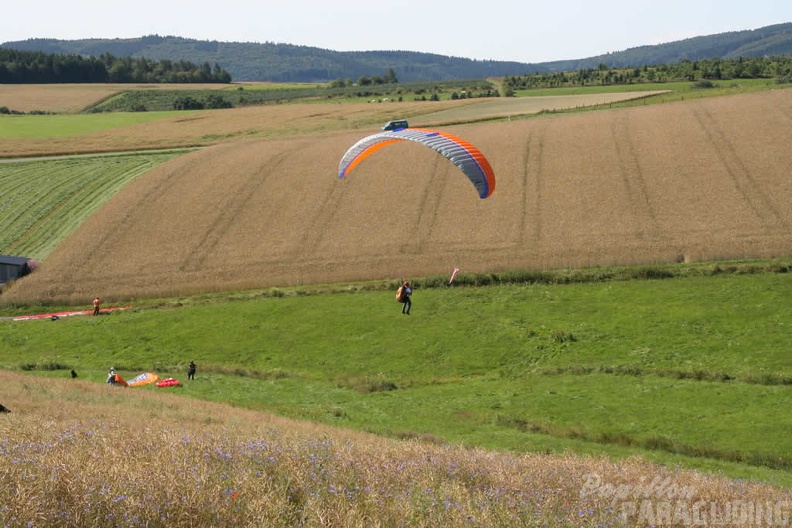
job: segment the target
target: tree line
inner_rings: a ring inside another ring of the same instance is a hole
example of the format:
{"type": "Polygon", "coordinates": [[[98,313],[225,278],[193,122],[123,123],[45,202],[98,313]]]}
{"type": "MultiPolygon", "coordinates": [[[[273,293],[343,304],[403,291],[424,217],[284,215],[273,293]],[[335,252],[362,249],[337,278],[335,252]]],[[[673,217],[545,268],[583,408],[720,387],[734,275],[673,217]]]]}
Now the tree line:
{"type": "MultiPolygon", "coordinates": [[[[390,84],[398,84],[398,78],[393,68],[389,68],[385,75],[381,76],[360,76],[357,81],[357,86],[376,86],[390,84]]],[[[329,88],[342,88],[355,86],[355,82],[348,78],[344,79],[338,78],[329,83],[329,88]]]]}
{"type": "Polygon", "coordinates": [[[672,64],[659,64],[625,68],[612,68],[603,63],[596,68],[583,68],[572,71],[528,74],[520,76],[508,76],[504,78],[503,84],[507,95],[512,95],[514,90],[521,89],[574,86],[614,85],[665,82],[684,81],[706,81],[761,78],[777,79],[781,82],[792,82],[792,56],[785,56],[729,59],[714,58],[693,61],[685,60],[672,64]]]}
{"type": "Polygon", "coordinates": [[[0,48],[0,84],[100,83],[231,83],[231,75],[217,64],[212,67],[208,62],[198,65],[188,61],[154,60],[144,58],[118,57],[108,53],[97,56],[83,56],[76,54],[48,54],[41,52],[16,50],[0,48]]]}

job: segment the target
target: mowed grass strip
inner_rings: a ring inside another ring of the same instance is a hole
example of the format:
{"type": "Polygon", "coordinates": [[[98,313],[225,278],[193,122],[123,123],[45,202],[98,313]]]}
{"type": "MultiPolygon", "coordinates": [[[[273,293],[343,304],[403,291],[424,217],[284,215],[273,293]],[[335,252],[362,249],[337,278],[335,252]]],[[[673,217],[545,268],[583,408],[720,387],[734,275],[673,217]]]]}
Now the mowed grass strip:
{"type": "Polygon", "coordinates": [[[3,199],[0,205],[0,224],[4,225],[0,233],[0,253],[19,255],[45,260],[58,244],[71,234],[84,220],[108,201],[121,189],[141,174],[179,154],[175,152],[84,158],[70,158],[0,163],[0,186],[3,190],[3,199]]]}
{"type": "Polygon", "coordinates": [[[0,367],[7,369],[30,369],[62,378],[74,367],[84,379],[102,383],[111,364],[127,378],[148,370],[182,379],[190,359],[199,363],[199,376],[181,394],[393,436],[430,435],[445,442],[478,445],[499,449],[601,453],[620,457],[638,453],[658,461],[789,485],[792,422],[786,410],[792,402],[792,365],[788,351],[791,283],[786,273],[562,285],[536,285],[422,289],[418,282],[412,316],[402,315],[390,292],[357,292],[307,296],[274,296],[269,291],[252,300],[174,307],[188,299],[164,303],[174,308],[132,310],[101,317],[72,317],[55,321],[0,322],[0,367]]]}

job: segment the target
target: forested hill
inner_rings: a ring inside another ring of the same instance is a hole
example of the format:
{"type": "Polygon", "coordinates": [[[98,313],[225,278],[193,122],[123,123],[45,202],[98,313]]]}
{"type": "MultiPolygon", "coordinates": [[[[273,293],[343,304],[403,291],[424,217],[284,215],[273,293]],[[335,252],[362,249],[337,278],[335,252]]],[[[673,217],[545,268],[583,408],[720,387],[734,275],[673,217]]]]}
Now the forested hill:
{"type": "Polygon", "coordinates": [[[785,23],[757,29],[695,37],[663,44],[631,48],[626,50],[582,59],[547,62],[540,65],[552,71],[569,71],[587,68],[595,68],[602,63],[613,68],[633,67],[646,65],[679,63],[686,60],[693,61],[716,58],[727,59],[749,58],[771,56],[792,55],[792,23],[785,23]]]}
{"type": "Polygon", "coordinates": [[[1,47],[55,54],[101,55],[107,53],[117,56],[145,57],[151,60],[187,61],[199,64],[218,64],[231,75],[233,81],[324,82],[340,79],[356,80],[365,76],[385,75],[390,68],[395,71],[398,81],[468,79],[524,73],[530,69],[529,65],[517,62],[483,61],[418,52],[394,51],[339,52],[320,48],[288,44],[203,41],[170,36],[162,37],[154,35],[131,39],[104,39],[76,40],[32,39],[16,42],[5,42],[1,47]]]}
{"type": "Polygon", "coordinates": [[[697,60],[716,57],[725,58],[754,57],[769,55],[792,55],[792,22],[757,29],[703,36],[657,45],[637,47],[622,51],[587,58],[533,64],[503,61],[476,60],[410,51],[383,51],[343,52],[291,44],[203,41],[179,37],[151,35],[132,39],[97,39],[75,40],[35,39],[2,43],[0,47],[56,54],[74,54],[96,56],[106,54],[155,60],[187,61],[197,64],[217,64],[236,81],[321,82],[383,75],[392,69],[399,81],[466,79],[595,68],[602,64],[612,67],[620,67],[675,63],[684,60],[697,60]]]}

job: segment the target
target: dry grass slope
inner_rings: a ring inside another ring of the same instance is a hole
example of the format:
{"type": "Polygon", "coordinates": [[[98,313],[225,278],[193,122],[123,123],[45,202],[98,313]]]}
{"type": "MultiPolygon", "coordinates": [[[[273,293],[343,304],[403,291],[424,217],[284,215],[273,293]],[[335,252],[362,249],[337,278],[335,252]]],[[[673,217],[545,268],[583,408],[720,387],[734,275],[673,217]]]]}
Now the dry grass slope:
{"type": "Polygon", "coordinates": [[[72,380],[53,380],[0,371],[3,404],[13,412],[0,416],[0,523],[5,526],[169,526],[284,526],[384,527],[397,526],[572,526],[663,525],[721,524],[724,519],[743,526],[781,525],[792,501],[792,492],[765,485],[664,468],[633,459],[615,463],[603,458],[500,453],[413,441],[394,441],[167,394],[72,380]]]}
{"type": "Polygon", "coordinates": [[[35,274],[19,282],[5,294],[12,300],[30,298],[83,303],[99,291],[108,300],[220,290],[414,276],[448,272],[456,266],[467,272],[487,272],[516,268],[540,268],[783,256],[792,255],[792,148],[792,89],[626,109],[546,117],[521,121],[448,127],[449,131],[471,141],[489,158],[499,181],[492,197],[481,201],[463,175],[429,149],[412,144],[396,144],[371,157],[343,181],[336,177],[337,162],[348,146],[361,137],[361,132],[329,132],[306,137],[227,143],[197,151],[158,167],[125,189],[63,244],[35,274]]]}

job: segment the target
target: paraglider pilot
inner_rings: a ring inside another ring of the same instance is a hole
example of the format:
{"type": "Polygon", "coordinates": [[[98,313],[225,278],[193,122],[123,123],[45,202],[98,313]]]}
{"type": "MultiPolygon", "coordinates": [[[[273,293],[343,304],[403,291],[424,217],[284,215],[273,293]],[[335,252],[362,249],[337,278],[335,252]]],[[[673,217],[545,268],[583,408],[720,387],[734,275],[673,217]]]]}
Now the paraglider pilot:
{"type": "Polygon", "coordinates": [[[107,380],[106,382],[110,384],[115,384],[116,381],[114,367],[111,367],[108,374],[107,380]]]}
{"type": "Polygon", "coordinates": [[[411,289],[409,281],[404,281],[402,288],[402,303],[403,301],[402,309],[402,313],[408,315],[410,314],[411,306],[412,305],[411,300],[412,289],[411,289]]]}
{"type": "Polygon", "coordinates": [[[188,370],[188,379],[193,380],[194,380],[195,375],[196,371],[196,365],[193,360],[189,363],[188,370]]]}

